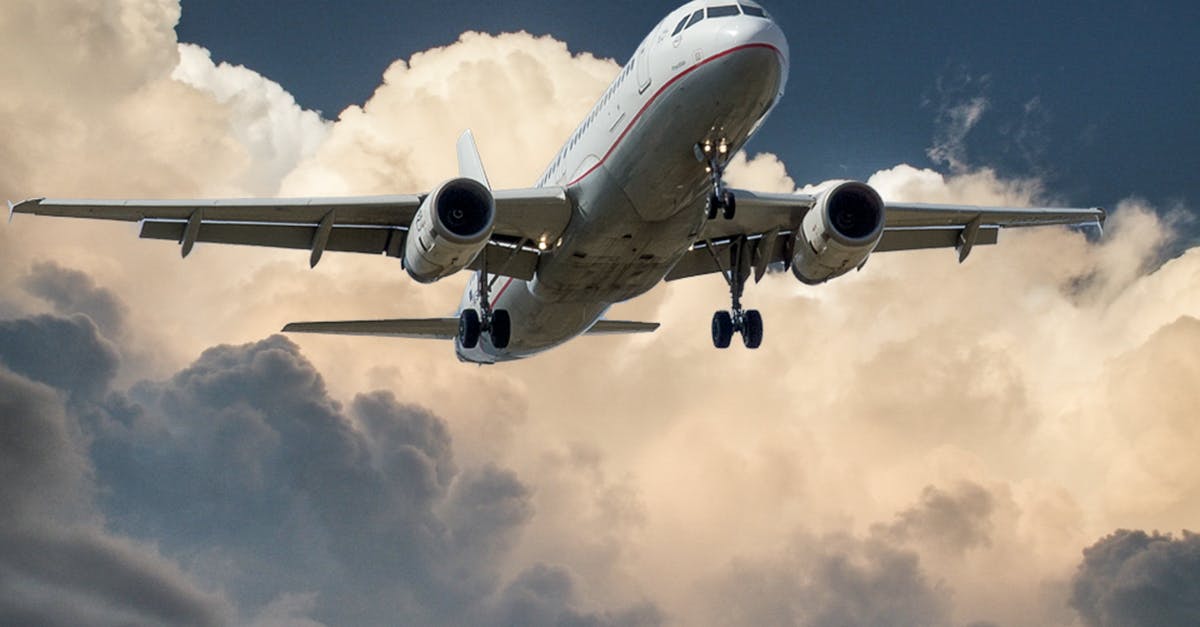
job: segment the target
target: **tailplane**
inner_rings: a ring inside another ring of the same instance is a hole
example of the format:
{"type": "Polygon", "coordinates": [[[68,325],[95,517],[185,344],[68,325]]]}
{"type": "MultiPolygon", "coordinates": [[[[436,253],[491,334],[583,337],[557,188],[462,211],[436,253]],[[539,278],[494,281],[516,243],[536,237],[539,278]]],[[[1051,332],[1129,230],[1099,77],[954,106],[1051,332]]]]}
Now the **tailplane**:
{"type": "MultiPolygon", "coordinates": [[[[304,333],[350,335],[449,340],[457,337],[459,329],[459,317],[449,318],[365,320],[359,321],[306,322],[290,323],[281,330],[286,333],[304,333]]],[[[659,328],[659,323],[606,320],[602,320],[595,323],[585,334],[590,335],[632,334],[653,332],[659,328]]]]}

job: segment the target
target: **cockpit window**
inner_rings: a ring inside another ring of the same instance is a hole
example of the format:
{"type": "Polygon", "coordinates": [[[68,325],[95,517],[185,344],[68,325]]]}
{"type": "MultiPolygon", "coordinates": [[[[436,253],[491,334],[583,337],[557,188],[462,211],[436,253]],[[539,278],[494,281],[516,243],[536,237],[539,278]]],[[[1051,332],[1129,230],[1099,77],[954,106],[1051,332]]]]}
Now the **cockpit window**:
{"type": "Polygon", "coordinates": [[[686,16],[681,19],[677,26],[672,33],[672,36],[678,35],[686,26],[690,16],[686,16]]]}
{"type": "Polygon", "coordinates": [[[750,16],[767,18],[765,10],[757,6],[746,4],[740,4],[743,13],[750,16]]]}
{"type": "Polygon", "coordinates": [[[740,14],[739,10],[737,5],[726,5],[724,6],[709,7],[707,10],[707,14],[709,18],[736,16],[740,14]]]}
{"type": "Polygon", "coordinates": [[[695,12],[689,19],[685,28],[689,28],[704,19],[704,10],[702,9],[695,12]]]}

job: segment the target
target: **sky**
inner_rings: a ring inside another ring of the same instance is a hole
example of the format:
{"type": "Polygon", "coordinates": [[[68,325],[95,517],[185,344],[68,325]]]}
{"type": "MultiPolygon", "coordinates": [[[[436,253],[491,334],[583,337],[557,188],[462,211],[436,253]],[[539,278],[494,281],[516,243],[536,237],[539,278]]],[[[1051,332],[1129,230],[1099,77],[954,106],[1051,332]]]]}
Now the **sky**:
{"type": "MultiPolygon", "coordinates": [[[[274,332],[291,320],[439,316],[454,308],[466,276],[418,286],[389,258],[330,254],[313,270],[305,253],[199,245],[185,261],[173,243],[138,241],[137,226],[19,216],[0,231],[0,624],[69,625],[829,625],[1078,626],[1197,624],[1200,604],[1200,426],[1200,251],[1191,246],[1195,152],[1186,140],[1195,96],[1184,49],[1191,8],[1102,9],[1081,18],[960,3],[918,6],[903,16],[851,4],[863,31],[834,28],[835,17],[778,13],[792,42],[794,75],[785,104],[728,174],[732,185],[782,193],[854,174],[896,200],[990,204],[1105,204],[1112,210],[1103,239],[1056,228],[1007,233],[960,265],[948,250],[874,256],[863,270],[814,289],[776,273],[746,291],[767,322],[763,349],[715,352],[707,335],[711,311],[726,304],[726,286],[714,276],[673,283],[613,309],[614,317],[663,321],[653,336],[581,339],[531,360],[487,368],[459,364],[447,343],[337,337],[284,337],[274,332]],[[810,65],[823,89],[805,90],[798,58],[824,37],[858,57],[830,53],[810,65]],[[1051,159],[1059,142],[1097,142],[1084,161],[1051,159]],[[1087,71],[1050,76],[1032,57],[1087,71]],[[1118,54],[1094,33],[1130,38],[1118,54]],[[1163,178],[1162,193],[1145,186],[1144,168],[1163,178]],[[865,97],[862,86],[890,82],[897,88],[865,97]],[[1042,145],[1044,162],[1015,157],[1042,145]],[[1069,39],[1047,49],[1040,31],[1069,39]]],[[[454,172],[454,138],[472,127],[495,186],[528,185],[618,72],[622,56],[665,9],[625,3],[579,9],[511,5],[502,21],[464,24],[482,5],[292,3],[266,20],[249,7],[173,0],[8,0],[0,10],[0,196],[185,197],[393,193],[428,189],[454,172]]]]}
{"type": "MultiPolygon", "coordinates": [[[[1200,65],[1190,62],[1200,51],[1200,6],[1190,2],[939,2],[920,0],[913,2],[778,2],[766,4],[788,33],[793,53],[790,92],[750,149],[778,154],[802,182],[817,182],[834,178],[861,178],[900,162],[922,167],[936,164],[926,153],[942,107],[981,98],[987,104],[964,145],[966,162],[994,167],[1009,176],[1037,176],[1051,184],[1062,201],[1084,206],[1110,206],[1133,193],[1161,206],[1200,201],[1200,142],[1200,65]]],[[[284,12],[270,3],[208,0],[185,5],[179,31],[182,39],[207,46],[217,60],[244,64],[287,86],[299,103],[333,118],[347,106],[364,102],[378,86],[378,76],[393,60],[455,41],[462,31],[547,33],[580,50],[624,64],[645,33],[676,5],[672,2],[616,2],[599,5],[530,0],[505,3],[502,11],[466,0],[432,3],[362,0],[349,10],[334,2],[310,0],[290,3],[284,12]]]]}

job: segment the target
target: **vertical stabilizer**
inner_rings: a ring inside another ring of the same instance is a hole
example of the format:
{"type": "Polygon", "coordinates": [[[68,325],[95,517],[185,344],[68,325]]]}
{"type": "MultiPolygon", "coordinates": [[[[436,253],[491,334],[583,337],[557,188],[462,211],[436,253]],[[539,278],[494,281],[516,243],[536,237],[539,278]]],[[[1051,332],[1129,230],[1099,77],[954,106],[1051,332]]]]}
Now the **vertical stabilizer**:
{"type": "Polygon", "coordinates": [[[459,138],[457,144],[457,153],[460,176],[473,179],[481,183],[489,189],[491,189],[472,132],[468,129],[459,138]]]}

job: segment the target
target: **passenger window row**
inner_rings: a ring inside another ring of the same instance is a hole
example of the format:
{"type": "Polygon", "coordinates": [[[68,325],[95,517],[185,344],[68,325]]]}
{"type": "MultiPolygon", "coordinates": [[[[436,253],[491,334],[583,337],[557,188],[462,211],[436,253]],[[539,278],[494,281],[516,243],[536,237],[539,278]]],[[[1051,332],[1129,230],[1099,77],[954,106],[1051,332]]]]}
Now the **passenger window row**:
{"type": "MultiPolygon", "coordinates": [[[[760,7],[748,4],[736,4],[732,5],[725,5],[707,8],[707,18],[714,18],[736,16],[740,14],[756,17],[767,18],[766,12],[760,7]]],[[[672,37],[677,35],[706,18],[706,9],[701,9],[688,16],[683,17],[672,33],[672,37]]]]}

